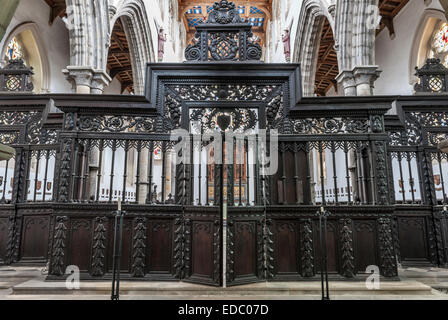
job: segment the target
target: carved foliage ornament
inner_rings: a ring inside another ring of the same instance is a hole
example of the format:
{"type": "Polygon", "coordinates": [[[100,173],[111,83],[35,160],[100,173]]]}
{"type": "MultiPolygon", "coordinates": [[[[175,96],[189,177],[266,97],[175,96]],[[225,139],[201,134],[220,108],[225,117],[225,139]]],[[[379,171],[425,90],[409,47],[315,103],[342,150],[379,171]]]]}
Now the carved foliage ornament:
{"type": "Polygon", "coordinates": [[[244,21],[239,15],[237,11],[234,3],[226,0],[222,0],[219,2],[215,2],[213,6],[213,10],[210,12],[209,17],[207,21],[208,24],[212,24],[216,23],[220,24],[243,23],[244,21]]]}

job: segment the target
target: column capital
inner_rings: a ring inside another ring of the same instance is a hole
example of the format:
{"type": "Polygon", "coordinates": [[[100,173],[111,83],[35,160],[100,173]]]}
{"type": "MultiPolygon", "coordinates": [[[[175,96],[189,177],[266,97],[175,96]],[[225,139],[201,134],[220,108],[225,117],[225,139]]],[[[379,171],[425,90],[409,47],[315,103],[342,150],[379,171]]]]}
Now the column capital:
{"type": "Polygon", "coordinates": [[[104,89],[111,83],[112,79],[104,70],[95,70],[92,77],[91,86],[91,93],[94,94],[103,94],[104,89]]]}
{"type": "Polygon", "coordinates": [[[380,70],[378,66],[357,66],[353,68],[353,73],[356,85],[357,95],[360,96],[372,95],[375,81],[378,79],[382,71],[380,70]]]}
{"type": "Polygon", "coordinates": [[[336,81],[341,84],[342,84],[344,91],[344,95],[347,96],[356,96],[356,83],[354,77],[353,72],[349,70],[342,70],[336,78],[336,81]]]}
{"type": "Polygon", "coordinates": [[[68,66],[62,71],[65,75],[68,81],[75,84],[77,94],[78,93],[90,93],[91,84],[94,72],[94,70],[90,67],[68,66]]]}

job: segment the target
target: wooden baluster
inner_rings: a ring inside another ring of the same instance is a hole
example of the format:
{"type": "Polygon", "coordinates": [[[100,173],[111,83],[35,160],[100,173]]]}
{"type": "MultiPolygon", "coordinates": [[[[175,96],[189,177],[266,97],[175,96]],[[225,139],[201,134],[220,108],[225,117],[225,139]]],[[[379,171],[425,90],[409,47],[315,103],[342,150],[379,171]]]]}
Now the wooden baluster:
{"type": "Polygon", "coordinates": [[[403,203],[401,204],[405,204],[406,202],[406,191],[404,185],[404,180],[402,162],[402,154],[399,150],[399,152],[397,152],[397,157],[399,165],[400,181],[401,184],[402,198],[403,203]]]}
{"type": "Polygon", "coordinates": [[[96,198],[96,202],[99,202],[100,198],[100,189],[102,173],[102,165],[104,144],[104,140],[102,138],[99,143],[98,150],[99,148],[99,159],[98,166],[97,181],[96,198]]]}
{"type": "Polygon", "coordinates": [[[117,146],[117,141],[115,140],[113,140],[112,145],[112,157],[111,161],[110,180],[110,186],[109,199],[109,203],[111,203],[113,199],[113,187],[114,175],[115,157],[117,146]]]}
{"type": "Polygon", "coordinates": [[[45,160],[45,170],[43,184],[43,189],[42,202],[45,202],[46,200],[46,187],[48,179],[48,170],[50,155],[50,150],[48,150],[46,151],[45,160]]]}

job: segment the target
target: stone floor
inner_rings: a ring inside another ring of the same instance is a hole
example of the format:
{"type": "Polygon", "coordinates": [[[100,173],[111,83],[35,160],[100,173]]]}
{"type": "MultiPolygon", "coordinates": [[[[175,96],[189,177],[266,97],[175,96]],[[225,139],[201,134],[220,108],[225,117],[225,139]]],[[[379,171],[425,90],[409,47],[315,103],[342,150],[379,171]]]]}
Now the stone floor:
{"type": "MultiPolygon", "coordinates": [[[[121,281],[120,292],[122,300],[234,300],[320,300],[320,282],[289,282],[261,283],[228,288],[216,288],[185,283],[121,281]]],[[[401,281],[381,282],[380,290],[368,290],[364,282],[330,282],[330,296],[332,300],[448,300],[448,269],[430,268],[401,268],[399,274],[401,281]]],[[[81,281],[79,290],[68,290],[63,282],[53,282],[45,281],[45,273],[41,267],[0,267],[0,300],[110,300],[111,281],[103,282],[81,281]]]]}

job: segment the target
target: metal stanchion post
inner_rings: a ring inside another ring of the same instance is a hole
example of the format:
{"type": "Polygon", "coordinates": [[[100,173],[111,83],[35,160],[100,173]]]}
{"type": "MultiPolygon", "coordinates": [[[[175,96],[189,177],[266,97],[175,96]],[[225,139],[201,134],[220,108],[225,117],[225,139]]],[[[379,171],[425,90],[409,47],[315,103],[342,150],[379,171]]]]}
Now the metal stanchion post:
{"type": "Polygon", "coordinates": [[[114,238],[113,266],[112,283],[112,289],[111,300],[119,300],[119,296],[120,276],[121,267],[120,263],[121,261],[122,247],[122,238],[124,217],[126,212],[121,210],[121,199],[119,199],[118,204],[118,209],[115,213],[114,238]],[[119,233],[118,236],[118,244],[117,241],[117,233],[119,233]]]}
{"type": "Polygon", "coordinates": [[[317,213],[319,217],[319,225],[320,245],[321,267],[320,265],[321,273],[321,282],[322,300],[330,300],[329,292],[328,273],[328,264],[327,231],[327,219],[330,214],[324,207],[321,207],[320,211],[317,213]]]}

